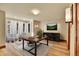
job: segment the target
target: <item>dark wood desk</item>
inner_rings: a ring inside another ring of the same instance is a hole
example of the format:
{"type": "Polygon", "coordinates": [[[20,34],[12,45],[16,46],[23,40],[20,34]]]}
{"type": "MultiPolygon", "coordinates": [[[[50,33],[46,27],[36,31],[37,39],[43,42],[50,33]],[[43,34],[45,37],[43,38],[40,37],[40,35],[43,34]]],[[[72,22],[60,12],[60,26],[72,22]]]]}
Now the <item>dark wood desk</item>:
{"type": "Polygon", "coordinates": [[[40,43],[40,41],[45,40],[47,40],[47,44],[44,44],[48,46],[48,38],[46,37],[39,38],[35,37],[29,37],[28,39],[21,37],[20,39],[24,40],[23,41],[23,50],[25,50],[32,54],[32,55],[37,56],[37,47],[40,46],[36,44],[38,43],[43,44],[45,43],[40,43]],[[24,45],[24,41],[26,41],[34,43],[34,47],[29,50],[25,49],[24,45]],[[34,53],[30,51],[34,49],[36,51],[34,53]]]}

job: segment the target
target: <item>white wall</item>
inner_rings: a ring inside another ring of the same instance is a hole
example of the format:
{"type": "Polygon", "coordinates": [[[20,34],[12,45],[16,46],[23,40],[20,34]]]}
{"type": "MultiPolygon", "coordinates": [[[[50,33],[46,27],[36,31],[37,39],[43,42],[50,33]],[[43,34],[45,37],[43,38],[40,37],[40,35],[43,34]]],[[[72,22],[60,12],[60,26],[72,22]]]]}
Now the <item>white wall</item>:
{"type": "Polygon", "coordinates": [[[66,40],[67,32],[67,24],[66,24],[64,19],[62,20],[52,20],[40,21],[42,22],[41,25],[41,29],[45,32],[51,32],[60,33],[61,35],[61,39],[66,40]],[[57,30],[58,29],[56,32],[55,30],[49,31],[46,30],[46,24],[48,24],[49,23],[53,23],[51,24],[55,23],[54,24],[56,23],[58,26],[57,30]]]}

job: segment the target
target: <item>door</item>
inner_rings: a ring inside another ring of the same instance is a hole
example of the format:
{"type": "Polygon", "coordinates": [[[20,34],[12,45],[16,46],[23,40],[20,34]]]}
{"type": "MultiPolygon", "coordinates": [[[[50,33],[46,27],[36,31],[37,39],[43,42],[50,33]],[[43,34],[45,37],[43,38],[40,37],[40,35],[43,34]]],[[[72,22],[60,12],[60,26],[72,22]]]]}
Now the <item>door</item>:
{"type": "Polygon", "coordinates": [[[5,12],[0,10],[0,48],[4,47],[5,45],[5,12]]]}
{"type": "Polygon", "coordinates": [[[79,4],[76,5],[77,9],[76,11],[77,15],[77,34],[76,32],[77,36],[77,41],[76,39],[77,47],[76,45],[77,49],[76,53],[78,57],[79,55],[79,4]]]}

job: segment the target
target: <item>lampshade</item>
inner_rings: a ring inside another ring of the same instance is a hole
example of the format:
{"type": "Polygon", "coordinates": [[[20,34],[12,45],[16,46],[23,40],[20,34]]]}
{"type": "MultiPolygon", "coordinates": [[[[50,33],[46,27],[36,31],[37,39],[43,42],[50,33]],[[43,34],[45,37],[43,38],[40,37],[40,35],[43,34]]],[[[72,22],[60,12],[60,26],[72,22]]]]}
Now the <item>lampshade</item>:
{"type": "Polygon", "coordinates": [[[72,13],[71,8],[66,8],[65,13],[65,22],[71,22],[72,20],[72,13]]]}

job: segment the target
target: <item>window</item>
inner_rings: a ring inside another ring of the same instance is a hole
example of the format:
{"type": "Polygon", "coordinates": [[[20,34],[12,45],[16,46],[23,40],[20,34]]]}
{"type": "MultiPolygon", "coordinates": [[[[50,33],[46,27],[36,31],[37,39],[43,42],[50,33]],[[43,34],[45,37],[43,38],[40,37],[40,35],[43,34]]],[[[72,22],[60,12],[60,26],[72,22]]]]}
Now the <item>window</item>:
{"type": "Polygon", "coordinates": [[[16,25],[17,25],[16,31],[17,29],[17,34],[18,32],[18,21],[16,25]]]}
{"type": "Polygon", "coordinates": [[[8,34],[10,34],[10,21],[8,21],[8,34]]]}
{"type": "Polygon", "coordinates": [[[30,33],[30,22],[28,25],[28,33],[30,33]]]}
{"type": "Polygon", "coordinates": [[[23,32],[25,32],[25,24],[23,22],[23,32]]]}

